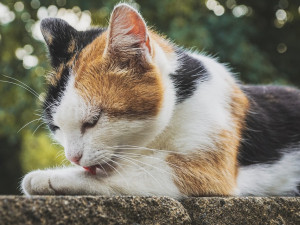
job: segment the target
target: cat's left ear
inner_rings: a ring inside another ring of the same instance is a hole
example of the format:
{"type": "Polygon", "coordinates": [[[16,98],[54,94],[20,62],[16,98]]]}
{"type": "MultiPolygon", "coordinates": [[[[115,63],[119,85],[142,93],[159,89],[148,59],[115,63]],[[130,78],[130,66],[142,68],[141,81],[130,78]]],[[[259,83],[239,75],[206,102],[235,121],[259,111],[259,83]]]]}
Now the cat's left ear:
{"type": "Polygon", "coordinates": [[[150,39],[145,21],[139,13],[132,7],[123,3],[116,6],[113,11],[110,18],[108,34],[107,50],[109,53],[121,58],[132,57],[138,57],[142,59],[142,60],[151,61],[152,50],[151,46],[150,39]]]}
{"type": "Polygon", "coordinates": [[[51,61],[53,67],[58,67],[61,63],[65,63],[70,60],[74,53],[77,47],[77,41],[78,31],[71,26],[65,21],[61,19],[55,18],[46,18],[41,21],[41,31],[43,35],[49,50],[51,61]]]}

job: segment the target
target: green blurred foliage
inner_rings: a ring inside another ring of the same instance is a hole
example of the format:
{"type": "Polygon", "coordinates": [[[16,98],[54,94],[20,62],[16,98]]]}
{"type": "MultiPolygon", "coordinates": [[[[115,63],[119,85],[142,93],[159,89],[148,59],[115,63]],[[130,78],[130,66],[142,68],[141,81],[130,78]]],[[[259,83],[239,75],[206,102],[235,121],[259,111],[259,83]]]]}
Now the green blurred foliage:
{"type": "Polygon", "coordinates": [[[22,141],[21,152],[19,156],[20,160],[21,167],[24,172],[28,172],[38,168],[46,168],[50,166],[68,165],[64,156],[63,148],[56,144],[51,142],[51,141],[45,132],[40,132],[39,134],[33,135],[31,131],[24,132],[22,141]]]}
{"type": "MultiPolygon", "coordinates": [[[[139,8],[148,24],[161,33],[166,35],[176,43],[192,50],[201,51],[219,58],[221,62],[229,64],[233,71],[243,82],[256,84],[261,83],[287,84],[296,86],[300,86],[299,70],[300,66],[300,4],[298,0],[270,0],[266,1],[248,0],[189,0],[182,1],[176,0],[159,0],[141,1],[132,2],[139,8]]],[[[115,4],[120,1],[66,0],[53,0],[49,1],[33,0],[19,1],[1,0],[0,11],[0,79],[5,81],[0,83],[0,194],[13,194],[18,193],[18,183],[25,172],[38,168],[42,168],[62,164],[63,154],[60,147],[54,147],[47,135],[48,131],[40,119],[40,102],[45,86],[45,80],[44,75],[50,71],[45,44],[33,37],[32,28],[39,19],[38,12],[43,6],[47,11],[54,5],[58,8],[72,9],[74,14],[78,16],[87,9],[92,16],[92,25],[107,26],[109,15],[115,4]],[[6,75],[12,78],[20,80],[41,94],[38,98],[25,89],[7,82],[16,82],[1,75],[6,75]],[[11,12],[8,17],[14,15],[9,23],[3,19],[3,6],[8,7],[11,12]],[[25,59],[19,55],[25,54],[30,57],[31,62],[38,61],[28,66],[25,59]],[[28,125],[18,132],[21,127],[32,120],[28,125]]]]}

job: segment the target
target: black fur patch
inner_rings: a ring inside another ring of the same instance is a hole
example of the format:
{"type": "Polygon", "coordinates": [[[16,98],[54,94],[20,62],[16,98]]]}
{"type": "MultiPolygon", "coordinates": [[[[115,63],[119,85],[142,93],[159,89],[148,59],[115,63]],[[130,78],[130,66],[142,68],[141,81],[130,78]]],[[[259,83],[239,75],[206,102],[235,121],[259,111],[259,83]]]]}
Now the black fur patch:
{"type": "Polygon", "coordinates": [[[61,79],[57,82],[56,86],[49,85],[48,87],[47,94],[46,98],[43,104],[43,118],[47,123],[48,124],[51,131],[54,131],[55,127],[53,123],[53,119],[52,115],[53,111],[52,110],[58,106],[60,102],[60,98],[62,97],[64,91],[65,91],[70,75],[70,69],[69,67],[65,67],[62,72],[61,79]]]}
{"type": "Polygon", "coordinates": [[[197,87],[197,85],[199,82],[207,80],[208,78],[207,72],[201,61],[195,58],[188,54],[182,49],[178,49],[177,48],[176,53],[177,54],[179,59],[178,60],[181,64],[179,68],[175,71],[175,73],[170,75],[170,76],[174,83],[176,90],[177,103],[180,103],[192,96],[197,87]]]}
{"type": "Polygon", "coordinates": [[[41,21],[41,29],[48,47],[50,55],[51,64],[55,71],[59,66],[63,65],[63,71],[60,79],[55,86],[51,85],[48,86],[47,95],[43,107],[44,111],[43,116],[49,125],[50,129],[54,130],[55,127],[52,123],[52,109],[60,103],[60,99],[65,89],[69,79],[70,73],[71,68],[66,65],[66,64],[74,55],[78,55],[79,52],[101,34],[105,29],[100,28],[96,29],[92,29],[85,31],[77,31],[66,22],[64,20],[53,18],[48,18],[41,21]],[[70,51],[70,44],[73,43],[72,51],[70,51]]]}
{"type": "MultiPolygon", "coordinates": [[[[299,145],[300,141],[300,91],[296,89],[288,87],[272,86],[242,86],[242,89],[246,94],[250,100],[250,109],[246,118],[246,125],[242,135],[242,140],[239,152],[239,163],[244,166],[259,163],[271,163],[277,160],[281,157],[283,151],[288,151],[291,146],[299,145]]],[[[295,148],[290,148],[291,152],[295,148]]]]}
{"type": "Polygon", "coordinates": [[[52,67],[57,68],[63,63],[65,63],[69,61],[73,55],[81,51],[85,46],[91,42],[105,30],[101,28],[96,29],[92,29],[85,31],[78,31],[71,26],[65,21],[61,19],[55,18],[48,18],[42,20],[41,25],[41,30],[48,47],[50,56],[51,62],[52,67]],[[70,50],[70,45],[74,44],[72,52],[70,50]]]}

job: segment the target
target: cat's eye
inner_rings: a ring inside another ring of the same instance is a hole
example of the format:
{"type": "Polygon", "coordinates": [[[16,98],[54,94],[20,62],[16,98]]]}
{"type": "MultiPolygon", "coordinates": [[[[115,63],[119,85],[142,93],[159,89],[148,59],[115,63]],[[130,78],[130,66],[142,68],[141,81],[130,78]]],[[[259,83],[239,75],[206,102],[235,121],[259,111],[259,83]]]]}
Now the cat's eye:
{"type": "Polygon", "coordinates": [[[58,126],[51,124],[50,123],[49,127],[52,132],[56,132],[55,131],[60,129],[58,126]]]}
{"type": "Polygon", "coordinates": [[[97,123],[100,117],[100,113],[98,116],[93,118],[91,121],[85,122],[82,124],[82,128],[81,129],[82,133],[84,133],[86,129],[93,128],[97,123]]]}

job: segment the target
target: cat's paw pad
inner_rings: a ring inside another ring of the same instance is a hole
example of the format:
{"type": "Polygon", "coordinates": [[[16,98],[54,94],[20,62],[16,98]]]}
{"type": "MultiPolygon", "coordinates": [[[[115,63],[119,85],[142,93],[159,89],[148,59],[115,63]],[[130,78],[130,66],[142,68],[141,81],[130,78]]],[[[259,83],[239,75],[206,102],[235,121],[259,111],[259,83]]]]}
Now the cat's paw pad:
{"type": "Polygon", "coordinates": [[[56,194],[54,189],[53,189],[51,184],[50,177],[51,177],[48,171],[43,171],[37,170],[39,171],[35,171],[31,172],[24,177],[22,181],[22,185],[21,185],[23,193],[29,196],[32,195],[51,195],[56,194]]]}

